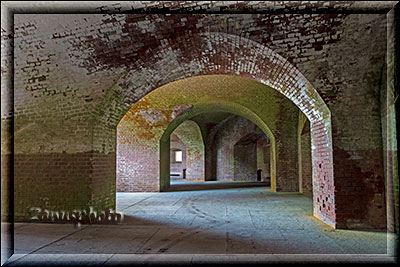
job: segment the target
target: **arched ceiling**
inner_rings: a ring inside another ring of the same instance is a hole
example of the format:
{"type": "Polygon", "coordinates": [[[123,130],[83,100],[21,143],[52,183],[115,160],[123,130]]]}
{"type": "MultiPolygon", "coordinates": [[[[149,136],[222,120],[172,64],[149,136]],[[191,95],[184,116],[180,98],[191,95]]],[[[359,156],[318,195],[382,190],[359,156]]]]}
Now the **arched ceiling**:
{"type": "MultiPolygon", "coordinates": [[[[273,133],[276,128],[276,123],[279,117],[280,112],[288,106],[295,106],[292,102],[276,90],[258,82],[250,79],[236,76],[226,75],[205,75],[188,78],[170,83],[160,87],[147,95],[137,102],[127,113],[121,121],[135,121],[135,131],[139,130],[137,126],[144,125],[148,125],[143,128],[146,132],[153,131],[154,126],[167,125],[182,113],[188,110],[194,109],[208,103],[212,103],[215,109],[203,110],[201,113],[195,114],[194,118],[200,121],[210,120],[211,123],[217,123],[227,117],[229,113],[225,110],[218,110],[219,106],[233,105],[231,110],[235,111],[235,107],[242,108],[244,113],[248,113],[261,119],[273,133]]],[[[299,116],[296,112],[293,116],[299,116]]]]}

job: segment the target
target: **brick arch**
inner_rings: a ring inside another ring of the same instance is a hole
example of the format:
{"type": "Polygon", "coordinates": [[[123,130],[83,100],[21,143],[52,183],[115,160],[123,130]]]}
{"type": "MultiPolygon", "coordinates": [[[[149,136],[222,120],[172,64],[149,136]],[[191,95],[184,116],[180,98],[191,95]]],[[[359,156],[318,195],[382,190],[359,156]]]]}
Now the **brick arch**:
{"type": "MultiPolygon", "coordinates": [[[[248,112],[244,112],[230,111],[230,116],[220,122],[212,129],[208,138],[208,171],[209,180],[235,180],[235,170],[236,166],[235,161],[235,144],[250,134],[262,136],[269,136],[268,140],[271,140],[272,146],[270,158],[276,159],[276,137],[268,133],[267,125],[257,122],[253,115],[248,112]]],[[[274,159],[268,163],[274,165],[269,167],[269,171],[273,170],[272,185],[272,191],[277,191],[276,184],[276,166],[274,159]]],[[[257,153],[251,154],[250,152],[249,157],[255,157],[257,153]]],[[[254,161],[257,166],[257,160],[254,161]]],[[[254,170],[254,176],[256,173],[254,170]]]]}
{"type": "MultiPolygon", "coordinates": [[[[220,74],[240,76],[255,80],[280,92],[294,103],[307,117],[312,122],[319,122],[323,120],[330,120],[330,111],[317,91],[301,72],[288,61],[277,53],[263,45],[241,36],[218,32],[205,32],[207,33],[179,36],[172,40],[164,39],[161,45],[155,50],[146,51],[145,61],[139,58],[121,76],[105,97],[103,102],[99,106],[96,114],[102,117],[106,116],[108,125],[115,127],[131,106],[151,91],[168,83],[178,80],[201,75],[220,74]],[[111,100],[114,105],[109,105],[111,100]]],[[[327,131],[330,126],[326,125],[327,131]]]]}
{"type": "Polygon", "coordinates": [[[265,135],[260,132],[250,128],[244,135],[239,136],[239,137],[233,145],[233,162],[234,160],[233,169],[233,178],[236,182],[237,180],[256,181],[257,179],[257,144],[257,140],[265,135]]]}
{"type": "Polygon", "coordinates": [[[275,137],[266,123],[258,116],[253,112],[247,108],[231,102],[220,101],[216,102],[209,101],[206,103],[197,104],[196,107],[180,114],[175,118],[169,124],[165,129],[160,139],[160,189],[162,190],[168,187],[169,183],[169,158],[167,158],[170,141],[169,136],[177,127],[186,121],[198,115],[211,112],[210,111],[218,112],[226,112],[243,117],[253,123],[269,138],[271,146],[271,160],[270,164],[271,172],[271,187],[274,192],[276,189],[276,144],[275,137]]]}
{"type": "Polygon", "coordinates": [[[191,120],[186,120],[179,125],[174,131],[173,133],[184,143],[186,151],[186,179],[193,181],[205,181],[205,150],[204,143],[200,127],[195,121],[191,120]]]}
{"type": "Polygon", "coordinates": [[[94,116],[93,123],[94,140],[92,149],[115,153],[115,147],[104,147],[101,142],[102,138],[107,138],[110,144],[115,143],[113,130],[130,107],[146,94],[159,87],[170,82],[201,75],[217,74],[234,75],[255,80],[276,90],[292,101],[307,117],[311,123],[312,152],[313,162],[314,214],[323,221],[335,227],[335,202],[330,111],[312,84],[288,61],[267,47],[243,37],[224,33],[210,32],[206,33],[180,36],[172,41],[165,39],[158,48],[151,51],[146,51],[146,60],[139,60],[133,64],[131,69],[122,75],[120,79],[108,93],[94,116]],[[104,129],[108,129],[108,133],[104,129]]]}
{"type": "MultiPolygon", "coordinates": [[[[211,32],[189,36],[180,36],[169,42],[167,38],[156,51],[150,51],[145,61],[139,60],[124,78],[124,86],[134,85],[139,91],[150,84],[151,90],[173,81],[180,79],[201,75],[217,74],[236,75],[252,79],[277,90],[295,103],[311,122],[318,121],[329,116],[330,112],[316,90],[300,71],[295,68],[291,63],[277,53],[265,46],[244,37],[218,32],[211,32]],[[138,83],[139,74],[142,81],[138,83]]],[[[130,94],[125,94],[126,100],[129,106],[134,105],[128,101],[136,99],[129,98],[130,94]]],[[[138,97],[143,97],[148,91],[142,90],[144,94],[138,97]]]]}

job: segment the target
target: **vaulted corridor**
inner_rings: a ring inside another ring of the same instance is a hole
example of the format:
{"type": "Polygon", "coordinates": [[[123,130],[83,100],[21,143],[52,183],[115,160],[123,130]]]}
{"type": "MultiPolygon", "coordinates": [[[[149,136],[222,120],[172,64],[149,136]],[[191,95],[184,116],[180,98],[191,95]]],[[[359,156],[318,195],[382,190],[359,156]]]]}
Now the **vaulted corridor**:
{"type": "Polygon", "coordinates": [[[399,127],[399,6],[398,1],[91,1],[54,2],[2,1],[1,62],[1,217],[2,221],[1,264],[12,265],[44,265],[74,265],[161,262],[192,264],[210,262],[214,263],[329,262],[397,262],[399,223],[398,135],[399,127]]]}

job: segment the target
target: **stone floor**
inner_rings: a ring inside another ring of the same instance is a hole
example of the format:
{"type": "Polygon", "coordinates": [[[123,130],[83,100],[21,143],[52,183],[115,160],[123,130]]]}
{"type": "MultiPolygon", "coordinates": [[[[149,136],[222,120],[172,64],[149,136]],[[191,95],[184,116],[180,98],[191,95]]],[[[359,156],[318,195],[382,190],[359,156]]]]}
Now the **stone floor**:
{"type": "Polygon", "coordinates": [[[310,197],[297,193],[279,193],[271,192],[261,183],[223,183],[219,182],[191,183],[183,183],[175,182],[169,192],[157,193],[117,193],[117,210],[124,215],[122,223],[115,225],[81,225],[77,227],[71,224],[19,223],[15,224],[15,254],[8,261],[8,266],[22,266],[35,264],[41,266],[46,264],[61,265],[116,265],[138,263],[168,263],[173,264],[232,263],[295,262],[370,262],[391,263],[394,259],[392,250],[396,237],[384,232],[366,231],[335,230],[312,217],[312,201],[310,197]]]}

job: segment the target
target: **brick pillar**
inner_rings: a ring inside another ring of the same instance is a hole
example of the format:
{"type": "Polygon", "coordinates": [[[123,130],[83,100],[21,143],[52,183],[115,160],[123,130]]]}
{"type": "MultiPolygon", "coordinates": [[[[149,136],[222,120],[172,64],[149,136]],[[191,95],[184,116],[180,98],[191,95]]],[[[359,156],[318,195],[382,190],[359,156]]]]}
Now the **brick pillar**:
{"type": "Polygon", "coordinates": [[[312,176],[313,184],[312,186],[313,190],[313,214],[322,221],[336,228],[336,221],[335,184],[332,166],[332,149],[330,137],[330,133],[327,130],[328,121],[320,120],[322,121],[312,122],[310,128],[311,132],[312,158],[312,166],[313,172],[312,176]]]}
{"type": "Polygon", "coordinates": [[[276,144],[276,191],[297,192],[299,191],[298,185],[299,184],[298,177],[298,151],[297,136],[298,114],[298,108],[293,105],[284,105],[283,99],[284,95],[279,95],[277,99],[281,99],[281,104],[277,118],[275,134],[276,144]]]}

